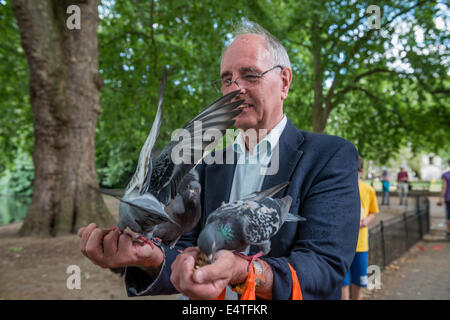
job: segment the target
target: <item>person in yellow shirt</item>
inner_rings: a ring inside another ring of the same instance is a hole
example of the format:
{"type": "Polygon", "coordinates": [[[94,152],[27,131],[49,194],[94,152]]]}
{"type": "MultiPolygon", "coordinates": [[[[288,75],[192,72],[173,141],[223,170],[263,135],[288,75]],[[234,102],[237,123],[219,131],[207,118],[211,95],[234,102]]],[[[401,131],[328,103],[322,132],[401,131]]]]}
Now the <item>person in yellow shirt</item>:
{"type": "Polygon", "coordinates": [[[368,227],[374,217],[374,214],[379,212],[375,190],[369,185],[361,181],[360,179],[363,172],[363,158],[359,156],[358,167],[358,177],[361,205],[361,211],[360,228],[355,256],[350,268],[342,285],[342,300],[349,300],[350,296],[349,288],[350,282],[350,277],[352,284],[351,288],[352,294],[352,299],[357,300],[361,299],[362,288],[367,287],[368,281],[367,271],[368,263],[369,238],[368,231],[368,227]]]}

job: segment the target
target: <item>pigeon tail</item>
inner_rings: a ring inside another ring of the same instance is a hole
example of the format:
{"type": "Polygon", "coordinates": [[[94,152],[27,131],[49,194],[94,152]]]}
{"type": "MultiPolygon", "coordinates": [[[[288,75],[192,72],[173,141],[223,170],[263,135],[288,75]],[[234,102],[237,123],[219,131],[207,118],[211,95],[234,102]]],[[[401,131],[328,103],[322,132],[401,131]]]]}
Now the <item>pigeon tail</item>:
{"type": "Polygon", "coordinates": [[[268,189],[259,192],[255,192],[241,199],[242,200],[246,200],[259,201],[266,197],[271,197],[286,187],[289,183],[289,181],[285,182],[268,189]]]}
{"type": "Polygon", "coordinates": [[[293,213],[288,213],[286,217],[285,222],[299,222],[306,221],[306,219],[300,216],[292,214],[293,213]]]}

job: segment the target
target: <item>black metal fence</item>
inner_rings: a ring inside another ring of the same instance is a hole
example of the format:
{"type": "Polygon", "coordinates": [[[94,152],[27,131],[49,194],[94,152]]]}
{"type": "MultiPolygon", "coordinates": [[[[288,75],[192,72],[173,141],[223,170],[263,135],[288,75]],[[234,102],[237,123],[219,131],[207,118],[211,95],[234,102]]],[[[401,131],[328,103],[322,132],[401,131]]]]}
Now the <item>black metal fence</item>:
{"type": "Polygon", "coordinates": [[[369,230],[369,265],[376,265],[383,269],[393,261],[401,256],[426,234],[430,229],[430,220],[429,201],[427,195],[416,195],[407,199],[410,201],[415,199],[415,209],[407,211],[400,216],[383,221],[369,230]]]}

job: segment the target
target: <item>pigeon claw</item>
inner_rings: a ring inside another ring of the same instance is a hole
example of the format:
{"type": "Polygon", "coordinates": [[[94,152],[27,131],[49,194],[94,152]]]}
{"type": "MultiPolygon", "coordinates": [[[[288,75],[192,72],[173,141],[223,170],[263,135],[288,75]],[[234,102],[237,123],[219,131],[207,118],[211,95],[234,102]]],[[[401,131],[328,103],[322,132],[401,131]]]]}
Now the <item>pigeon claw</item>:
{"type": "Polygon", "coordinates": [[[249,261],[248,268],[247,266],[247,271],[249,271],[251,266],[255,260],[262,256],[263,256],[263,252],[260,252],[254,255],[248,256],[243,254],[239,252],[234,251],[233,253],[242,258],[248,261],[249,261]]]}
{"type": "Polygon", "coordinates": [[[154,246],[154,245],[152,241],[142,236],[138,236],[137,238],[143,242],[150,245],[153,250],[154,246]]]}

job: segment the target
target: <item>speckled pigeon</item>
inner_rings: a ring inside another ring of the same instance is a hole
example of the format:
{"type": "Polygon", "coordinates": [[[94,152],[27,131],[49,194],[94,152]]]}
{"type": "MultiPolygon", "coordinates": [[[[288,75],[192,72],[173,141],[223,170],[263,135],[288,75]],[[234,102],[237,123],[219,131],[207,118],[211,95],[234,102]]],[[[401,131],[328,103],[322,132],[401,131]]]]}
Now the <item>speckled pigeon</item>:
{"type": "MultiPolygon", "coordinates": [[[[187,144],[185,140],[169,142],[156,159],[153,161],[152,150],[159,132],[162,113],[161,109],[163,93],[166,80],[166,70],[164,70],[156,116],[150,132],[140,153],[137,169],[126,188],[124,195],[120,200],[118,229],[122,231],[127,227],[133,231],[143,235],[159,237],[165,242],[170,242],[172,247],[181,235],[194,227],[198,221],[201,209],[199,200],[200,186],[197,176],[193,169],[196,164],[193,158],[187,163],[175,164],[171,157],[173,148],[181,144],[191,150],[192,156],[195,150],[200,150],[202,156],[206,147],[210,147],[219,141],[205,139],[196,144],[187,144]],[[155,225],[164,224],[164,226],[155,229],[155,225]]],[[[235,123],[233,119],[243,110],[234,110],[244,101],[242,100],[226,104],[240,92],[237,90],[218,99],[186,124],[184,128],[194,138],[198,136],[202,137],[206,130],[212,129],[219,130],[222,134],[235,123]],[[194,125],[194,121],[201,121],[202,129],[194,125]]],[[[146,238],[139,236],[141,240],[153,246],[152,242],[146,238]]]]}
{"type": "Polygon", "coordinates": [[[245,250],[249,245],[256,245],[261,248],[263,254],[269,254],[271,244],[270,240],[279,230],[284,222],[291,222],[304,221],[305,219],[293,214],[289,213],[292,199],[289,195],[280,199],[270,198],[290,183],[286,182],[261,192],[257,192],[232,203],[224,203],[217,209],[208,216],[205,226],[201,232],[198,239],[198,246],[211,263],[216,252],[222,249],[241,251],[245,250]]]}

